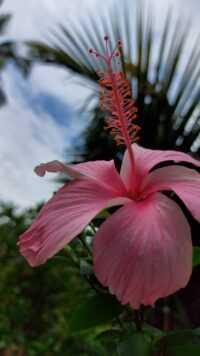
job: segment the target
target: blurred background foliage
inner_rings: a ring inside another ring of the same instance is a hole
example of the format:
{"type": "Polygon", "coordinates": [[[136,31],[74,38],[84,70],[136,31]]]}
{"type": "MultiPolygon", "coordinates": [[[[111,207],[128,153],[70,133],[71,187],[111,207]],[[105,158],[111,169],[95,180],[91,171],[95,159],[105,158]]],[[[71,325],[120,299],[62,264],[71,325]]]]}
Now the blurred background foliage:
{"type": "MultiPolygon", "coordinates": [[[[43,355],[66,355],[97,356],[104,355],[104,350],[98,341],[94,341],[95,333],[87,335],[83,337],[70,336],[69,323],[74,310],[82,303],[90,292],[88,285],[80,276],[79,269],[66,251],[60,256],[51,260],[50,262],[36,269],[29,267],[26,262],[19,254],[16,244],[18,237],[29,225],[39,208],[30,209],[22,213],[17,211],[13,205],[1,204],[0,209],[0,284],[1,288],[0,307],[0,355],[18,355],[23,356],[28,355],[32,356],[43,355]]],[[[74,242],[73,249],[84,257],[84,253],[79,242],[74,242]]]]}
{"type": "MultiPolygon", "coordinates": [[[[131,309],[121,306],[98,282],[92,272],[91,255],[86,243],[92,235],[92,229],[88,228],[60,254],[36,269],[31,268],[21,256],[16,248],[16,243],[20,234],[28,227],[40,208],[40,206],[20,213],[13,205],[0,204],[0,283],[1,287],[0,308],[0,355],[5,356],[69,355],[92,356],[102,356],[113,355],[162,356],[165,349],[167,356],[182,356],[185,348],[189,352],[191,343],[194,347],[193,356],[198,356],[200,351],[199,310],[199,303],[200,289],[195,288],[193,280],[199,273],[200,254],[198,249],[196,254],[194,275],[187,288],[173,296],[158,302],[156,308],[145,308],[145,318],[143,322],[143,334],[137,332],[137,317],[131,309]]],[[[100,224],[103,215],[93,221],[96,226],[100,224]]]]}
{"type": "MultiPolygon", "coordinates": [[[[20,213],[13,205],[1,204],[0,211],[0,284],[1,288],[0,315],[0,355],[29,355],[56,355],[105,356],[109,354],[127,356],[129,351],[137,356],[150,355],[149,340],[154,335],[156,340],[165,336],[156,327],[169,331],[175,328],[184,329],[198,327],[200,323],[200,301],[199,266],[195,267],[192,278],[187,288],[165,302],[161,301],[153,312],[148,309],[147,316],[153,326],[142,341],[143,350],[136,349],[141,336],[136,334],[134,338],[127,333],[127,341],[116,350],[116,340],[124,329],[120,325],[124,323],[129,330],[138,322],[129,311],[118,320],[121,309],[116,301],[109,301],[106,291],[101,289],[91,271],[91,256],[87,249],[85,232],[65,250],[57,257],[37,269],[31,269],[19,254],[16,245],[18,237],[30,224],[40,206],[20,213]],[[105,303],[101,304],[98,299],[99,292],[105,303]],[[112,320],[112,335],[106,331],[111,325],[112,320]],[[77,329],[83,333],[77,334],[70,331],[77,329]],[[81,329],[88,326],[89,332],[81,329]]],[[[188,39],[188,26],[179,19],[175,23],[172,11],[166,14],[161,35],[158,39],[154,26],[155,22],[153,9],[145,9],[141,2],[136,11],[130,10],[124,1],[124,6],[110,9],[108,14],[100,16],[96,23],[92,14],[81,24],[82,31],[74,24],[70,25],[60,24],[48,33],[48,41],[39,43],[34,42],[28,43],[29,55],[25,60],[18,53],[18,47],[15,43],[0,41],[0,71],[6,64],[7,60],[14,60],[26,75],[30,69],[32,64],[40,62],[62,66],[85,85],[91,87],[91,94],[78,110],[90,113],[92,120],[84,135],[85,147],[81,151],[78,144],[74,142],[74,153],[78,152],[82,160],[109,159],[114,157],[119,164],[124,148],[117,146],[110,136],[103,130],[105,117],[98,104],[98,79],[95,69],[101,67],[101,63],[93,63],[86,49],[92,47],[101,52],[103,51],[103,35],[108,34],[110,38],[111,48],[119,38],[123,41],[122,67],[132,85],[132,92],[138,108],[138,123],[142,126],[140,142],[144,147],[166,149],[177,149],[187,152],[195,150],[197,157],[200,153],[199,134],[200,117],[199,112],[200,90],[198,84],[200,71],[199,58],[200,48],[197,41],[184,61],[183,58],[188,39]]],[[[167,356],[183,356],[184,349],[188,352],[186,340],[195,345],[191,354],[200,355],[199,334],[170,334],[169,339],[163,339],[158,342],[156,355],[163,355],[163,344],[167,356]],[[177,350],[171,350],[172,345],[177,345],[177,350]]],[[[192,226],[194,244],[198,246],[199,225],[193,220],[188,212],[184,210],[192,226]]],[[[10,17],[6,15],[0,17],[0,36],[3,31],[10,17]]],[[[2,87],[0,93],[0,104],[5,103],[6,98],[2,87]]],[[[93,223],[93,230],[101,222],[97,219],[93,223]]]]}

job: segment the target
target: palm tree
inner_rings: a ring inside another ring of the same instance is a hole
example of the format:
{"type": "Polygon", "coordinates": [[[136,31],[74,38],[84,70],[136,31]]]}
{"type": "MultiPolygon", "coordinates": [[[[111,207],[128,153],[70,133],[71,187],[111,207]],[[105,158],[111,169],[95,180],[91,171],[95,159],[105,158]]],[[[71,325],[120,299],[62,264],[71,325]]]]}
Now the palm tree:
{"type": "MultiPolygon", "coordinates": [[[[86,51],[90,46],[102,52],[103,38],[104,34],[109,34],[112,46],[120,38],[123,43],[122,63],[123,69],[132,83],[133,95],[137,105],[139,122],[142,127],[140,143],[145,147],[168,149],[168,148],[188,151],[193,150],[200,154],[200,144],[198,144],[200,121],[199,107],[200,91],[198,80],[200,72],[199,58],[200,50],[199,42],[197,40],[187,53],[187,59],[183,65],[184,52],[189,38],[187,25],[184,25],[180,19],[174,21],[173,12],[169,10],[165,18],[159,39],[157,39],[155,28],[155,18],[152,10],[145,10],[144,3],[137,5],[137,12],[127,6],[128,2],[120,3],[120,9],[117,5],[109,11],[109,16],[100,18],[103,30],[100,31],[98,25],[94,20],[93,16],[88,15],[87,22],[81,24],[79,30],[75,24],[69,28],[62,23],[49,33],[48,42],[34,43],[28,43],[31,47],[31,54],[40,61],[51,63],[62,66],[74,74],[79,76],[93,88],[93,93],[85,104],[83,110],[87,110],[96,94],[97,76],[92,62],[86,51]],[[107,18],[113,20],[108,23],[107,18]]],[[[104,116],[99,107],[97,100],[92,110],[93,119],[85,134],[85,147],[84,158],[88,160],[102,158],[107,159],[118,155],[121,150],[103,130],[104,122],[104,116]]]]}

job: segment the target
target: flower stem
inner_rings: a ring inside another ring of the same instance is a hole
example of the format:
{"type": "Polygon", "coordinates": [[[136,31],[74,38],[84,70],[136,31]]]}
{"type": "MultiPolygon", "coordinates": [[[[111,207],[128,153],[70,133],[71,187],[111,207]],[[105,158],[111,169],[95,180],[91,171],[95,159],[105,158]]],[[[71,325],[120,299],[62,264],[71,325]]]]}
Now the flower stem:
{"type": "Polygon", "coordinates": [[[140,311],[137,311],[136,309],[135,314],[135,323],[137,330],[137,331],[142,332],[142,320],[141,316],[140,311]]]}

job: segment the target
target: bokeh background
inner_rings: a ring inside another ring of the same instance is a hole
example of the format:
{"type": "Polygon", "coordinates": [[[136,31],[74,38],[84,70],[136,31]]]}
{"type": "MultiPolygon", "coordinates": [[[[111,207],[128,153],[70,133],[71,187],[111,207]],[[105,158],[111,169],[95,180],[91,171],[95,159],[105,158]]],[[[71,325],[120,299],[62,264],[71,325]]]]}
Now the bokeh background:
{"type": "MultiPolygon", "coordinates": [[[[0,177],[0,288],[0,355],[106,355],[112,352],[112,344],[96,339],[94,331],[80,336],[71,335],[69,328],[70,317],[89,290],[88,284],[80,279],[78,272],[69,258],[54,260],[35,270],[31,269],[19,255],[16,246],[18,237],[28,226],[43,202],[48,199],[61,183],[62,178],[49,176],[42,180],[33,173],[34,166],[41,162],[58,159],[70,162],[114,158],[119,165],[124,148],[116,145],[104,130],[104,115],[98,107],[98,85],[95,71],[101,64],[93,62],[88,53],[88,48],[92,47],[102,51],[104,34],[108,34],[112,45],[119,39],[123,41],[122,68],[132,83],[132,92],[138,107],[138,122],[142,127],[140,142],[144,147],[166,149],[178,149],[192,154],[200,159],[200,61],[199,22],[200,4],[198,0],[149,0],[145,1],[133,0],[73,0],[28,0],[4,0],[0,6],[0,156],[1,160],[0,177]]],[[[200,294],[199,271],[196,267],[189,287],[180,293],[181,327],[200,326],[200,294]]],[[[192,227],[194,244],[198,246],[199,226],[185,210],[192,227]]],[[[79,245],[75,243],[73,248],[80,249],[79,245]]]]}

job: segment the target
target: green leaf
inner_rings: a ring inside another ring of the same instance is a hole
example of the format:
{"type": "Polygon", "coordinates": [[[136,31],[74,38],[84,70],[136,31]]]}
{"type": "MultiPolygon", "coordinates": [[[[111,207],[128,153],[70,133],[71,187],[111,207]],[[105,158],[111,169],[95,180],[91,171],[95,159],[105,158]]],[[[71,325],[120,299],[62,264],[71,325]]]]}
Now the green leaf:
{"type": "Polygon", "coordinates": [[[97,218],[106,218],[110,216],[110,215],[109,211],[105,210],[101,211],[97,216],[97,218]]]}
{"type": "Polygon", "coordinates": [[[166,335],[167,334],[163,331],[151,325],[147,324],[143,324],[143,331],[144,331],[146,335],[148,335],[155,340],[158,340],[166,335]]]}
{"type": "Polygon", "coordinates": [[[200,355],[200,331],[199,329],[195,329],[193,330],[188,330],[174,331],[167,334],[162,338],[155,344],[155,350],[157,351],[156,355],[160,355],[160,354],[164,353],[165,356],[183,356],[191,354],[193,356],[200,355]]]}
{"type": "Polygon", "coordinates": [[[200,247],[194,247],[193,250],[193,268],[200,264],[200,247]]]}
{"type": "Polygon", "coordinates": [[[141,332],[137,332],[130,335],[119,345],[118,351],[118,355],[121,356],[150,356],[152,353],[152,341],[150,337],[146,334],[141,332]]]}
{"type": "Polygon", "coordinates": [[[91,297],[77,308],[74,313],[70,321],[69,326],[71,333],[76,333],[84,331],[88,329],[105,325],[109,323],[122,312],[123,308],[116,299],[112,296],[108,294],[103,295],[98,294],[91,297]]]}
{"type": "Polygon", "coordinates": [[[116,350],[119,344],[119,340],[121,340],[122,334],[122,330],[118,328],[114,329],[114,326],[113,328],[108,330],[104,330],[104,331],[97,334],[96,340],[102,344],[105,348],[107,352],[106,354],[107,356],[109,351],[110,352],[112,356],[117,355],[119,354],[114,353],[118,351],[116,350]]]}
{"type": "Polygon", "coordinates": [[[199,356],[200,354],[200,344],[193,344],[192,342],[185,345],[172,347],[170,347],[167,351],[166,356],[189,356],[187,355],[195,356],[199,356]]]}
{"type": "Polygon", "coordinates": [[[168,344],[170,345],[171,344],[175,345],[177,344],[181,344],[185,342],[187,343],[188,342],[192,340],[197,340],[197,338],[200,342],[199,333],[199,329],[194,330],[190,329],[192,330],[179,330],[170,332],[164,336],[163,340],[168,344]]]}

